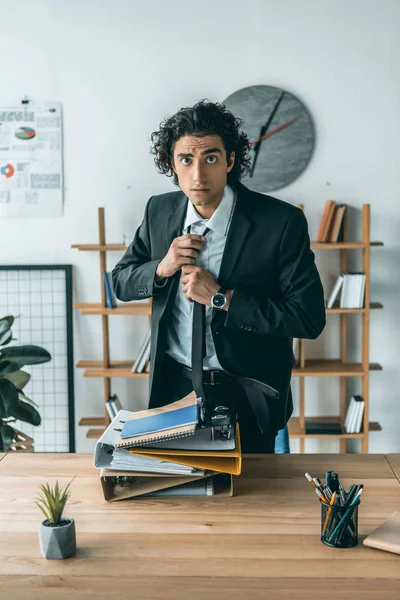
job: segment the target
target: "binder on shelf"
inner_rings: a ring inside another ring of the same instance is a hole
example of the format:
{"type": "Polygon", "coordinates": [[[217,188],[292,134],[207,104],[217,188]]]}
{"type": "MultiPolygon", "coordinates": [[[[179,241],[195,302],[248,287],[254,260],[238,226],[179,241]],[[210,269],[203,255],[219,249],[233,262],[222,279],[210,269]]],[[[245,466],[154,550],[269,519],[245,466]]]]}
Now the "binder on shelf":
{"type": "Polygon", "coordinates": [[[108,307],[111,308],[116,308],[117,304],[115,295],[113,290],[111,276],[109,273],[105,272],[104,271],[103,276],[105,290],[106,302],[108,307]]]}
{"type": "Polygon", "coordinates": [[[334,285],[330,296],[327,302],[327,307],[328,309],[332,308],[341,288],[343,283],[344,278],[342,274],[340,275],[339,275],[334,285]]]}
{"type": "Polygon", "coordinates": [[[121,409],[122,411],[122,406],[118,397],[115,393],[105,402],[106,408],[111,420],[114,419],[117,414],[121,409]]]}
{"type": "Polygon", "coordinates": [[[132,372],[137,372],[138,373],[142,372],[145,366],[149,359],[150,353],[151,333],[151,329],[149,329],[139,349],[139,351],[132,368],[132,372]]]}
{"type": "Polygon", "coordinates": [[[360,433],[362,428],[362,420],[364,411],[365,403],[363,399],[360,395],[356,395],[351,398],[346,415],[344,424],[346,433],[360,433]]]}

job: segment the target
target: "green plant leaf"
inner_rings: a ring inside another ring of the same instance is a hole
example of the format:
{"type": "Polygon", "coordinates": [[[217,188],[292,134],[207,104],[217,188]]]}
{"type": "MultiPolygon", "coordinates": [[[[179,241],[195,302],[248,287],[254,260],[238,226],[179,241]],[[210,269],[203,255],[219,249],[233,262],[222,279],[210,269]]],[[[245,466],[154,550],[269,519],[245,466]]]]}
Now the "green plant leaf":
{"type": "Polygon", "coordinates": [[[31,364],[40,364],[51,360],[51,356],[48,351],[40,347],[32,345],[25,345],[23,346],[13,346],[5,348],[0,351],[0,363],[5,360],[9,360],[14,363],[16,363],[20,366],[31,364]]]}
{"type": "Polygon", "coordinates": [[[6,374],[19,370],[21,365],[15,362],[5,360],[1,362],[1,350],[0,352],[0,378],[4,376],[6,374]]]}
{"type": "Polygon", "coordinates": [[[18,397],[18,403],[14,409],[12,415],[17,419],[31,424],[35,426],[40,425],[41,421],[41,417],[38,411],[29,403],[22,400],[18,397]]]}
{"type": "Polygon", "coordinates": [[[9,344],[12,339],[12,334],[11,330],[9,330],[2,333],[0,331],[0,346],[3,346],[9,344]]]}
{"type": "Polygon", "coordinates": [[[10,315],[0,319],[0,335],[9,330],[10,330],[14,322],[14,317],[10,315]]]}
{"type": "Polygon", "coordinates": [[[47,511],[45,507],[45,506],[40,505],[42,504],[40,503],[44,501],[40,498],[39,500],[35,501],[36,506],[37,505],[44,515],[46,519],[50,521],[48,512],[47,511]]]}
{"type": "Polygon", "coordinates": [[[15,417],[14,412],[20,401],[18,397],[18,391],[14,384],[6,379],[0,379],[0,418],[15,417]]]}
{"type": "Polygon", "coordinates": [[[53,524],[59,523],[62,517],[65,505],[70,495],[69,487],[73,480],[73,479],[66,485],[65,489],[61,489],[58,480],[52,489],[48,483],[40,485],[43,494],[37,499],[36,503],[45,515],[49,522],[53,524]]]}
{"type": "Polygon", "coordinates": [[[8,373],[2,377],[5,379],[7,379],[13,383],[18,390],[22,390],[29,381],[31,377],[30,374],[22,370],[18,370],[11,373],[8,373]]]}
{"type": "Polygon", "coordinates": [[[24,401],[38,408],[38,404],[36,404],[33,400],[28,397],[21,391],[19,391],[19,399],[24,401]]]}
{"type": "Polygon", "coordinates": [[[14,432],[13,428],[8,425],[3,423],[0,420],[0,451],[7,451],[11,444],[13,440],[14,434],[14,432]]]}

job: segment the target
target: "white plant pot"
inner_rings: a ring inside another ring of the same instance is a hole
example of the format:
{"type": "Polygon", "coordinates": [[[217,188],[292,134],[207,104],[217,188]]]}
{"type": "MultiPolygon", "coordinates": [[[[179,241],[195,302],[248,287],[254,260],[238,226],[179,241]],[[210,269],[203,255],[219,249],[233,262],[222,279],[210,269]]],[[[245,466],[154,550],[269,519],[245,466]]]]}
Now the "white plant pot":
{"type": "Polygon", "coordinates": [[[61,524],[57,526],[50,526],[47,519],[40,524],[39,534],[40,548],[43,555],[46,559],[63,559],[72,556],[76,551],[76,537],[74,520],[71,518],[64,517],[61,524]]]}

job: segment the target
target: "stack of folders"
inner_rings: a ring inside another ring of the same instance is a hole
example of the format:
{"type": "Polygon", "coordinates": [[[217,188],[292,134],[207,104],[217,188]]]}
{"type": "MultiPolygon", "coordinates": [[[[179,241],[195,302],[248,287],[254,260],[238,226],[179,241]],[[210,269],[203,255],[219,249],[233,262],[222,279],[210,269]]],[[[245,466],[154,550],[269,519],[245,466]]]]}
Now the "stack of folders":
{"type": "Polygon", "coordinates": [[[346,433],[360,433],[361,431],[364,411],[365,403],[361,395],[353,395],[349,403],[348,409],[346,415],[344,425],[346,433]]]}
{"type": "Polygon", "coordinates": [[[340,308],[351,308],[355,309],[364,307],[365,283],[365,273],[342,273],[337,279],[334,285],[330,296],[327,302],[327,309],[332,308],[340,292],[340,308]]]}
{"type": "Polygon", "coordinates": [[[104,280],[104,285],[106,302],[108,308],[116,308],[117,306],[116,297],[113,289],[111,273],[107,272],[104,272],[103,276],[104,280]]]}
{"type": "Polygon", "coordinates": [[[342,240],[343,236],[343,232],[344,216],[346,207],[344,204],[338,205],[331,199],[326,202],[317,237],[317,242],[337,242],[342,240]]]}
{"type": "Polygon", "coordinates": [[[199,404],[194,391],[184,398],[163,407],[135,412],[120,410],[97,443],[95,451],[94,466],[101,469],[101,482],[106,500],[116,500],[148,495],[212,495],[215,483],[229,490],[232,496],[232,475],[238,475],[241,471],[241,456],[239,430],[228,440],[214,440],[211,429],[202,426],[199,420],[199,404]],[[225,479],[221,480],[221,474],[225,474],[225,479]]]}
{"type": "Polygon", "coordinates": [[[132,368],[132,373],[140,373],[144,372],[148,363],[150,356],[151,329],[149,329],[144,339],[132,368]]]}

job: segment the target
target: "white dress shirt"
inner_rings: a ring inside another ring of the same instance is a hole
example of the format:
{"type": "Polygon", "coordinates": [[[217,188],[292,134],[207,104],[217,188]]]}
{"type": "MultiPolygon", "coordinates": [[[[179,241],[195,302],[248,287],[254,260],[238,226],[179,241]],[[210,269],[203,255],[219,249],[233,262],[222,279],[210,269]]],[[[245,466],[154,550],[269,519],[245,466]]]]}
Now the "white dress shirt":
{"type": "MultiPolygon", "coordinates": [[[[213,277],[217,282],[228,232],[236,200],[236,192],[226,184],[221,202],[210,219],[203,219],[196,210],[189,198],[188,200],[186,217],[181,235],[186,234],[190,224],[190,233],[203,234],[206,228],[210,229],[203,244],[203,249],[196,260],[196,265],[203,266],[213,277]]],[[[166,351],[172,358],[191,368],[192,328],[193,302],[189,301],[184,295],[181,282],[179,282],[167,335],[167,342],[166,351]]],[[[213,308],[206,305],[205,310],[206,342],[206,355],[203,361],[203,369],[223,369],[217,358],[211,331],[211,321],[213,308]]]]}

